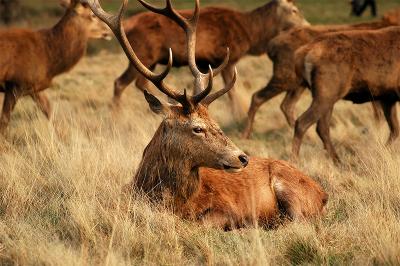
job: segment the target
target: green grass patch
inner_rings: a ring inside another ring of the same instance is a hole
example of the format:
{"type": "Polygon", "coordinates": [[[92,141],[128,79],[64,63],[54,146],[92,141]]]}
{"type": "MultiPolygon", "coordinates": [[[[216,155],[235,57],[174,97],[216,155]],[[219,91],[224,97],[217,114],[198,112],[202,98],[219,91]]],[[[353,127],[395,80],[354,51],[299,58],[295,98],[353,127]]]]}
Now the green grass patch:
{"type": "Polygon", "coordinates": [[[322,259],[320,254],[318,250],[310,240],[301,239],[297,239],[290,242],[286,250],[285,255],[292,265],[301,265],[310,263],[318,265],[322,263],[322,259]]]}

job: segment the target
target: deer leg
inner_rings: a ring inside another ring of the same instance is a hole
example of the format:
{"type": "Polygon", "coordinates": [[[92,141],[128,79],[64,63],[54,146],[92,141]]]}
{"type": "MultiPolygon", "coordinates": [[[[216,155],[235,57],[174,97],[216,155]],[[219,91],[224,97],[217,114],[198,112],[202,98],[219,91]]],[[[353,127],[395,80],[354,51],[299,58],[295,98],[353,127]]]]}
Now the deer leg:
{"type": "Polygon", "coordinates": [[[5,93],[3,105],[2,112],[0,119],[0,133],[3,134],[9,123],[11,115],[11,113],[15,106],[18,98],[14,90],[6,90],[5,93]]]}
{"type": "Polygon", "coordinates": [[[42,92],[35,92],[30,95],[31,97],[38,106],[39,108],[47,118],[48,119],[50,119],[51,115],[51,106],[49,101],[46,95],[42,92]]]}
{"type": "Polygon", "coordinates": [[[296,103],[297,103],[305,89],[305,87],[301,86],[294,90],[288,91],[283,101],[282,102],[280,107],[285,116],[286,119],[288,123],[291,127],[294,127],[295,123],[294,112],[296,103]]]}
{"type": "Polygon", "coordinates": [[[246,122],[246,126],[242,134],[243,139],[244,138],[249,138],[251,133],[252,133],[255,116],[256,113],[262,104],[269,100],[275,96],[281,93],[283,90],[277,87],[273,86],[271,86],[271,82],[269,82],[267,86],[253,94],[251,104],[248,112],[248,116],[246,122]]]}
{"type": "Polygon", "coordinates": [[[327,151],[330,156],[334,161],[335,162],[339,163],[341,161],[340,160],[337,154],[331,141],[330,134],[330,122],[332,114],[333,108],[331,108],[324,114],[322,116],[318,122],[317,125],[317,132],[324,145],[324,147],[327,151]]]}
{"type": "Polygon", "coordinates": [[[201,221],[204,225],[209,226],[215,228],[224,229],[225,231],[229,231],[235,228],[236,227],[233,221],[229,218],[228,214],[221,211],[217,211],[211,210],[211,212],[203,217],[202,216],[201,221]]]}
{"type": "Polygon", "coordinates": [[[390,134],[387,143],[388,146],[390,144],[398,138],[399,134],[399,124],[397,114],[396,103],[398,102],[392,101],[382,101],[381,104],[383,111],[389,127],[390,129],[390,134]]]}
{"type": "Polygon", "coordinates": [[[374,101],[370,103],[373,110],[373,112],[374,118],[376,123],[379,123],[383,118],[383,110],[382,103],[379,101],[374,101]]]}
{"type": "Polygon", "coordinates": [[[125,71],[119,78],[115,80],[114,85],[114,92],[113,103],[117,106],[119,105],[121,96],[123,92],[128,85],[133,82],[133,81],[136,77],[138,72],[137,71],[131,63],[125,71]]]}
{"type": "Polygon", "coordinates": [[[322,100],[321,97],[315,97],[310,107],[296,120],[295,125],[295,130],[294,137],[292,145],[292,154],[295,160],[298,157],[302,140],[306,131],[307,131],[309,127],[318,121],[324,113],[333,106],[327,102],[322,100]]]}
{"type": "MultiPolygon", "coordinates": [[[[232,110],[234,115],[237,120],[242,120],[245,116],[245,109],[244,104],[240,98],[238,97],[237,92],[235,88],[232,88],[228,93],[229,98],[230,98],[232,110]]],[[[230,64],[223,70],[222,70],[221,74],[224,81],[224,84],[228,84],[232,79],[234,74],[234,69],[235,65],[231,64],[230,64]]]]}

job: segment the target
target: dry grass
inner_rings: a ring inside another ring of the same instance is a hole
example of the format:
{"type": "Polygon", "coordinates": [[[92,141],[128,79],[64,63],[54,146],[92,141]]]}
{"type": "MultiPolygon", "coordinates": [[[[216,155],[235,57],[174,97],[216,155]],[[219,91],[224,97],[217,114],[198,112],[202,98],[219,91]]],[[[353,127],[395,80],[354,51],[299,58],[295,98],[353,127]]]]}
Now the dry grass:
{"type": "MultiPolygon", "coordinates": [[[[343,102],[337,105],[334,114],[333,138],[339,153],[346,163],[340,167],[334,166],[327,158],[313,129],[309,131],[303,145],[300,167],[321,182],[330,195],[327,215],[319,220],[302,223],[291,223],[271,231],[254,228],[230,232],[214,230],[180,220],[161,207],[153,207],[141,199],[127,198],[121,194],[121,187],[132,178],[143,149],[152,136],[160,120],[149,111],[142,95],[131,86],[124,95],[122,112],[117,115],[109,110],[113,79],[125,68],[126,61],[122,55],[101,54],[95,57],[84,59],[74,71],[57,79],[54,87],[47,92],[51,98],[54,109],[53,119],[49,123],[28,98],[20,101],[13,115],[8,135],[0,141],[0,264],[57,265],[103,264],[107,265],[146,264],[178,265],[185,264],[248,264],[252,265],[281,264],[400,264],[400,160],[398,145],[388,149],[382,144],[388,133],[385,123],[377,125],[372,121],[372,113],[369,106],[356,106],[343,102]]],[[[251,154],[287,159],[289,155],[292,133],[279,110],[280,96],[263,106],[256,120],[256,130],[252,140],[240,140],[238,128],[227,107],[227,99],[219,100],[210,110],[227,133],[238,145],[251,154]]],[[[238,90],[247,104],[253,91],[263,86],[270,76],[271,66],[266,57],[243,59],[239,65],[238,90]]],[[[174,70],[169,81],[181,88],[190,86],[191,79],[186,70],[174,70]]],[[[309,96],[304,98],[298,108],[304,110],[309,102],[309,96]]],[[[217,87],[222,85],[218,78],[217,87]]]]}

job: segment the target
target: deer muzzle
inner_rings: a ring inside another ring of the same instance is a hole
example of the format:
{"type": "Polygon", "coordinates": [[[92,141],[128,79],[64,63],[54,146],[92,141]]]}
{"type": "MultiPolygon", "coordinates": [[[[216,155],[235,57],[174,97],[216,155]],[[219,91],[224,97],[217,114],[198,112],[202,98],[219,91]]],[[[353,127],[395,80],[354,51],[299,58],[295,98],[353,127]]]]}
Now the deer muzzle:
{"type": "Polygon", "coordinates": [[[239,152],[241,153],[235,155],[228,159],[222,160],[221,165],[222,165],[222,169],[228,172],[234,172],[232,173],[239,172],[248,165],[249,161],[249,156],[243,153],[244,152],[239,152]]]}

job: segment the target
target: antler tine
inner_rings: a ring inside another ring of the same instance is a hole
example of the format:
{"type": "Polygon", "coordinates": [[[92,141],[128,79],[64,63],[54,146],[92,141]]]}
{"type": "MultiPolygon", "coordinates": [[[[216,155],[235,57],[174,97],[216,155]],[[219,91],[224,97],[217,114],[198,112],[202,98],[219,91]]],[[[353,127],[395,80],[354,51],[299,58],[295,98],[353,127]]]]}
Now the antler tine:
{"type": "Polygon", "coordinates": [[[213,79],[214,73],[211,66],[209,65],[208,79],[209,81],[206,89],[205,89],[201,91],[196,95],[192,96],[192,100],[195,105],[201,102],[211,91],[213,87],[213,79]]]}
{"type": "Polygon", "coordinates": [[[214,69],[213,73],[214,73],[213,75],[214,77],[221,73],[222,70],[228,65],[230,56],[230,51],[229,47],[227,47],[227,51],[224,59],[222,63],[215,69],[214,69]]]}
{"type": "Polygon", "coordinates": [[[182,28],[186,31],[187,44],[188,64],[191,71],[193,75],[196,79],[195,84],[197,86],[202,86],[202,80],[207,77],[211,75],[202,73],[198,68],[196,62],[195,52],[196,48],[196,39],[197,25],[199,18],[200,15],[199,0],[195,0],[195,9],[192,18],[189,20],[185,20],[187,21],[186,26],[182,28]]]}
{"type": "Polygon", "coordinates": [[[163,8],[158,8],[148,3],[144,0],[138,0],[144,7],[151,11],[168,17],[175,21],[186,33],[187,48],[188,64],[193,76],[195,77],[195,91],[201,91],[196,95],[192,96],[190,100],[195,105],[202,101],[211,91],[213,86],[213,77],[219,74],[227,65],[229,61],[229,54],[230,56],[229,48],[227,48],[227,53],[221,65],[214,70],[210,66],[207,74],[202,73],[197,67],[195,54],[196,46],[196,36],[197,26],[200,14],[200,4],[199,0],[195,0],[195,7],[192,18],[188,19],[177,12],[173,7],[170,0],[166,0],[166,6],[163,8]],[[203,89],[204,80],[208,80],[207,88],[203,89]]]}
{"type": "MultiPolygon", "coordinates": [[[[81,3],[89,5],[89,6],[94,14],[98,17],[104,22],[111,28],[110,24],[115,24],[116,18],[116,16],[114,15],[109,14],[103,10],[98,1],[99,0],[91,0],[93,1],[87,0],[80,0],[81,3]]],[[[120,12],[123,7],[124,7],[125,1],[121,7],[120,8],[120,12]]]]}
{"type": "MultiPolygon", "coordinates": [[[[196,62],[196,36],[197,26],[200,14],[200,5],[199,0],[195,0],[195,9],[192,17],[189,21],[178,14],[177,19],[185,21],[183,22],[179,22],[175,20],[186,32],[187,44],[188,64],[190,69],[192,73],[195,78],[195,91],[201,91],[196,95],[192,96],[192,100],[194,104],[198,104],[200,102],[211,92],[213,84],[213,77],[217,75],[227,66],[229,59],[229,47],[227,50],[227,54],[222,64],[218,68],[214,70],[210,67],[207,74],[202,73],[198,68],[196,62]],[[204,83],[203,80],[208,80],[207,88],[203,90],[204,83]]],[[[173,8],[170,3],[170,0],[167,0],[167,6],[176,14],[177,12],[173,10],[173,8]]]]}
{"type": "Polygon", "coordinates": [[[117,15],[113,15],[108,13],[103,10],[98,0],[80,0],[84,3],[88,4],[95,15],[99,17],[102,21],[108,25],[113,32],[120,43],[126,55],[130,61],[142,75],[152,82],[159,90],[171,98],[179,102],[183,105],[187,105],[188,101],[186,96],[179,94],[168,87],[163,81],[170,71],[172,67],[172,51],[173,50],[169,49],[169,58],[167,66],[165,70],[161,73],[157,74],[149,70],[139,59],[132,48],[126,36],[122,23],[122,18],[127,6],[128,0],[124,0],[121,6],[117,15]]]}
{"type": "Polygon", "coordinates": [[[218,98],[225,94],[227,92],[232,89],[236,81],[237,77],[237,71],[236,67],[235,67],[233,76],[231,81],[227,84],[226,84],[224,88],[210,95],[209,95],[203,100],[200,102],[204,105],[207,106],[209,105],[218,98]]]}
{"type": "Polygon", "coordinates": [[[170,18],[180,25],[183,28],[187,28],[190,23],[190,21],[194,18],[190,19],[187,19],[181,15],[173,8],[170,0],[166,0],[166,7],[164,8],[158,8],[150,4],[143,0],[138,0],[145,8],[155,13],[161,14],[165,16],[170,18]]]}
{"type": "Polygon", "coordinates": [[[204,90],[200,90],[199,94],[192,97],[193,104],[196,104],[202,100],[211,91],[213,82],[212,81],[212,77],[219,73],[226,65],[228,61],[229,57],[224,60],[224,64],[216,70],[216,74],[211,68],[207,74],[203,74],[198,68],[196,64],[195,54],[196,34],[196,29],[200,14],[200,5],[199,0],[195,0],[195,7],[192,18],[188,19],[177,12],[173,7],[170,0],[166,0],[166,8],[158,8],[148,3],[144,0],[138,0],[144,7],[151,11],[155,13],[161,14],[170,18],[176,22],[186,33],[187,46],[188,62],[189,67],[192,73],[195,78],[195,88],[202,88],[204,79],[208,78],[208,87],[204,90]]]}
{"type": "Polygon", "coordinates": [[[188,51],[188,56],[189,66],[193,75],[197,78],[203,78],[208,76],[208,74],[204,74],[200,72],[196,65],[195,60],[195,53],[196,33],[196,29],[199,17],[200,11],[199,5],[199,0],[195,0],[195,7],[192,18],[188,19],[177,12],[173,7],[170,0],[166,0],[166,8],[158,8],[148,3],[144,0],[138,0],[144,7],[155,13],[161,14],[172,19],[174,21],[185,31],[187,39],[188,51]]]}

